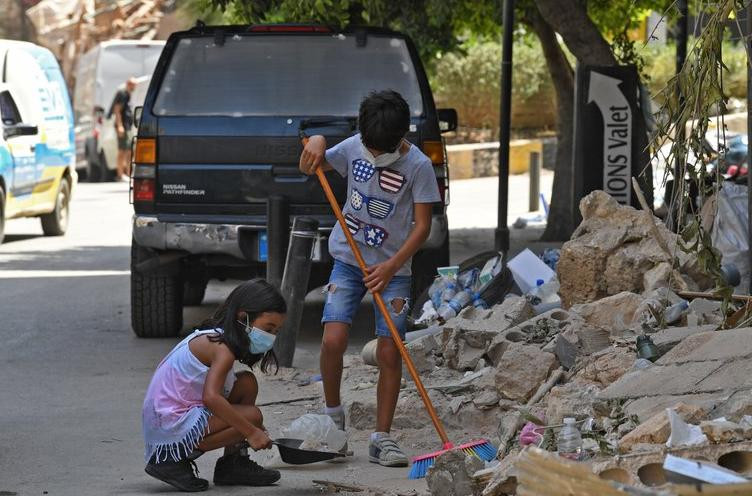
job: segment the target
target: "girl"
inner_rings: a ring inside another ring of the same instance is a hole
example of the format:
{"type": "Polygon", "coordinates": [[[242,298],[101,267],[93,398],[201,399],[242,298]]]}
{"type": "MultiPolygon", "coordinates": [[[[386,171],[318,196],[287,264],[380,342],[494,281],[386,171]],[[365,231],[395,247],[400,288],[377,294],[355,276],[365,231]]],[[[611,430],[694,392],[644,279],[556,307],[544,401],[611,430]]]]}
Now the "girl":
{"type": "Polygon", "coordinates": [[[272,346],[285,317],[286,303],[277,290],[263,279],[252,279],[235,288],[216,312],[195,331],[176,346],[160,363],[147,390],[143,406],[143,425],[145,444],[146,473],[183,491],[205,491],[209,481],[196,477],[194,460],[204,452],[224,447],[224,455],[216,463],[213,482],[217,485],[271,485],[280,479],[280,472],[262,468],[248,458],[247,445],[256,450],[270,448],[272,443],[264,427],[262,414],[255,404],[258,391],[258,382],[250,370],[234,374],[233,365],[236,360],[250,367],[258,363],[264,374],[277,365],[272,346]]]}

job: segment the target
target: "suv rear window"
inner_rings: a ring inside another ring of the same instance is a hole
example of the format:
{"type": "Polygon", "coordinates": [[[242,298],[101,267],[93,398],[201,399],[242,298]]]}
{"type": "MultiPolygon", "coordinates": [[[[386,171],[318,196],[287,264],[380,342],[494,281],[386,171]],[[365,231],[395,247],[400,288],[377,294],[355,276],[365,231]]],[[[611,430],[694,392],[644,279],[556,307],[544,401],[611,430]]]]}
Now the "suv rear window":
{"type": "Polygon", "coordinates": [[[357,116],[361,99],[371,90],[392,89],[401,93],[408,103],[413,114],[419,117],[423,112],[422,98],[414,66],[404,39],[386,36],[369,35],[364,46],[357,46],[355,36],[338,34],[330,36],[268,35],[228,36],[223,45],[216,45],[213,38],[184,38],[178,42],[155,101],[154,114],[162,116],[222,116],[315,115],[357,116]]]}

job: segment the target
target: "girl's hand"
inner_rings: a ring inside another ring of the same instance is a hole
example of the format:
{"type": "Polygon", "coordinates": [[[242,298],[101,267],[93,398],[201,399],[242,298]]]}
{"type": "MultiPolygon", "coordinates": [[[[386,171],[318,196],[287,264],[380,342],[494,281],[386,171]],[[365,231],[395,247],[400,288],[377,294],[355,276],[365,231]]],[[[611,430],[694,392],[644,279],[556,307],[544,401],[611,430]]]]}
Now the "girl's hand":
{"type": "Polygon", "coordinates": [[[270,438],[267,433],[260,429],[256,429],[252,435],[246,438],[246,440],[254,451],[271,448],[272,444],[272,440],[270,438]]]}
{"type": "Polygon", "coordinates": [[[363,280],[365,285],[371,293],[379,292],[385,289],[399,268],[397,265],[390,260],[381,263],[367,268],[368,275],[363,280]]]}
{"type": "Polygon", "coordinates": [[[320,135],[316,135],[309,138],[300,157],[299,166],[300,171],[308,175],[314,174],[317,167],[319,167],[325,158],[326,144],[326,139],[320,135]]]}

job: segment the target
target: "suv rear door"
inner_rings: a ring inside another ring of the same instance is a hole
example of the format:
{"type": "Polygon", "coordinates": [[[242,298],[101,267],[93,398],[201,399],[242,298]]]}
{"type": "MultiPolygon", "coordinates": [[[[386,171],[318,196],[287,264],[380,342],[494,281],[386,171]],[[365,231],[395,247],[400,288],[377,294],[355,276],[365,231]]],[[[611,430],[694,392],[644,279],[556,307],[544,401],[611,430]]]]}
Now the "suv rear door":
{"type": "MultiPolygon", "coordinates": [[[[399,91],[410,104],[414,124],[411,139],[419,143],[419,132],[425,111],[423,90],[428,85],[414,49],[404,37],[391,33],[362,35],[322,33],[320,28],[311,28],[303,32],[280,32],[267,25],[261,31],[247,30],[178,33],[169,40],[157,70],[146,102],[140,137],[153,133],[157,138],[157,175],[156,198],[158,212],[264,215],[266,199],[270,194],[282,194],[291,201],[291,213],[329,213],[326,201],[316,181],[300,174],[297,166],[300,149],[299,129],[302,123],[314,119],[332,122],[309,128],[306,132],[326,134],[330,146],[354,133],[360,100],[370,91],[390,88],[399,91]]],[[[344,193],[345,182],[335,174],[331,178],[340,194],[344,193]]]]}

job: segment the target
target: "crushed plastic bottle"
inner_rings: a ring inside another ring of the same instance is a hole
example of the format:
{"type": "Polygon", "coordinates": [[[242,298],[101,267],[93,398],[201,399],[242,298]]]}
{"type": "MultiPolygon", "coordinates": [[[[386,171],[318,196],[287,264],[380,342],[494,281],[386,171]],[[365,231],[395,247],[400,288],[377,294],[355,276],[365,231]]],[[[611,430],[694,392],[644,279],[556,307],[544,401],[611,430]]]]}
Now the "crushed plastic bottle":
{"type": "Polygon", "coordinates": [[[456,293],[451,300],[447,302],[438,309],[439,317],[445,321],[449,320],[455,316],[466,306],[472,301],[472,294],[468,291],[463,290],[456,293]]]}
{"type": "Polygon", "coordinates": [[[553,309],[561,307],[561,301],[558,293],[560,285],[558,281],[555,277],[546,283],[545,284],[541,278],[536,281],[537,287],[532,290],[529,294],[531,303],[536,314],[539,315],[553,309]]]}
{"type": "Polygon", "coordinates": [[[569,417],[563,419],[564,425],[558,434],[557,441],[558,454],[563,457],[573,460],[579,460],[581,455],[582,447],[582,438],[575,418],[569,417]]]}
{"type": "Polygon", "coordinates": [[[682,300],[677,303],[672,305],[665,310],[664,315],[664,320],[666,324],[673,324],[678,322],[688,310],[689,306],[688,302],[686,300],[682,300]]]}

